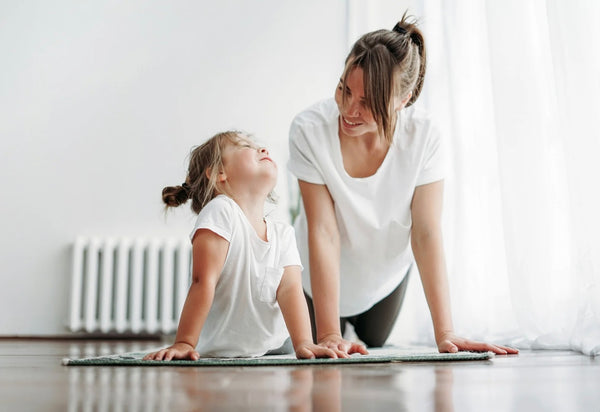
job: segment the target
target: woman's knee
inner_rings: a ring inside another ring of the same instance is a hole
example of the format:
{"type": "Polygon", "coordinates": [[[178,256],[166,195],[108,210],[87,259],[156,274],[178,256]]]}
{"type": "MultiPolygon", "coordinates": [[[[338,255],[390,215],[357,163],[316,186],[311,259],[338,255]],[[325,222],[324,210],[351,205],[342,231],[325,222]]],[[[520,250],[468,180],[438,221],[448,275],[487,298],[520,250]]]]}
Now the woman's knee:
{"type": "Polygon", "coordinates": [[[385,334],[379,333],[370,333],[362,331],[355,330],[358,337],[367,347],[376,348],[383,347],[389,337],[389,333],[385,334]]]}

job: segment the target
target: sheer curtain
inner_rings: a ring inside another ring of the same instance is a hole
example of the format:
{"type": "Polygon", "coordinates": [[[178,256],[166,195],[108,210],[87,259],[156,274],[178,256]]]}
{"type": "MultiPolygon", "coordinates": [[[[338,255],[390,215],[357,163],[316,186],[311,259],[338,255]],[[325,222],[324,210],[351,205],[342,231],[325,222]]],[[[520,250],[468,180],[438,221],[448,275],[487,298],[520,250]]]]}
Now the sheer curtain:
{"type": "MultiPolygon", "coordinates": [[[[411,2],[409,12],[419,17],[428,45],[428,70],[425,87],[419,104],[431,113],[444,132],[448,165],[444,211],[445,246],[456,332],[469,337],[511,344],[521,348],[573,349],[591,355],[600,353],[600,189],[597,181],[600,176],[600,132],[596,123],[600,118],[600,50],[592,43],[599,37],[600,3],[593,1],[538,0],[474,1],[419,0],[411,2]]],[[[393,337],[401,340],[433,343],[431,324],[418,277],[411,278],[411,292],[393,337]]],[[[349,32],[366,31],[382,27],[391,28],[404,10],[389,9],[390,2],[374,1],[367,10],[349,13],[349,32]]],[[[356,2],[349,2],[349,10],[356,9],[356,2]]]]}

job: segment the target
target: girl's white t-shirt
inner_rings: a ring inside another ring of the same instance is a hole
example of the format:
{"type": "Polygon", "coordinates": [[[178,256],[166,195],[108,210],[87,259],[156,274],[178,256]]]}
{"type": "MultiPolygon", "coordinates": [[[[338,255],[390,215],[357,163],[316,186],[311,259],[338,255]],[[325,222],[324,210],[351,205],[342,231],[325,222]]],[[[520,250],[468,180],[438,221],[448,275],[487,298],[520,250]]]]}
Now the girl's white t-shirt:
{"type": "MultiPolygon", "coordinates": [[[[290,128],[290,158],[288,169],[299,179],[309,183],[326,185],[333,199],[340,239],[340,316],[346,317],[364,312],[392,292],[404,278],[413,260],[412,250],[410,246],[411,218],[411,203],[415,187],[444,179],[444,169],[439,131],[425,114],[412,106],[399,111],[393,142],[379,169],[371,176],[363,178],[354,178],[348,175],[343,165],[338,130],[339,111],[333,98],[316,103],[295,117],[290,128]]],[[[311,296],[307,225],[305,212],[302,206],[295,225],[298,248],[303,266],[303,288],[311,296]]]]}
{"type": "Polygon", "coordinates": [[[219,195],[212,200],[200,211],[194,228],[190,235],[191,240],[198,229],[208,229],[230,242],[223,269],[216,286],[214,300],[202,329],[196,349],[202,357],[245,357],[260,356],[271,350],[280,348],[289,335],[279,306],[276,300],[276,292],[286,266],[301,265],[295,240],[294,229],[288,224],[265,219],[267,227],[267,241],[262,240],[257,234],[236,202],[225,195],[219,195]]]}

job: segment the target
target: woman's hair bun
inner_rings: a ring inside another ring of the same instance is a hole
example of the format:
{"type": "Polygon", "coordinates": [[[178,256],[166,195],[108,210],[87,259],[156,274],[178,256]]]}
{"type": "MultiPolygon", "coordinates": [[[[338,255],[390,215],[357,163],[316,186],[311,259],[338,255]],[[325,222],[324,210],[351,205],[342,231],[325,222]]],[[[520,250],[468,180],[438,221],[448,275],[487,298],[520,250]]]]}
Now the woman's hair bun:
{"type": "Polygon", "coordinates": [[[394,26],[393,31],[398,33],[402,35],[404,35],[407,33],[407,29],[404,26],[404,21],[400,21],[394,26]]]}
{"type": "Polygon", "coordinates": [[[407,16],[405,13],[400,21],[394,26],[393,31],[403,36],[409,35],[408,37],[417,47],[422,48],[424,43],[423,34],[416,28],[416,23],[411,16],[407,16]]]}

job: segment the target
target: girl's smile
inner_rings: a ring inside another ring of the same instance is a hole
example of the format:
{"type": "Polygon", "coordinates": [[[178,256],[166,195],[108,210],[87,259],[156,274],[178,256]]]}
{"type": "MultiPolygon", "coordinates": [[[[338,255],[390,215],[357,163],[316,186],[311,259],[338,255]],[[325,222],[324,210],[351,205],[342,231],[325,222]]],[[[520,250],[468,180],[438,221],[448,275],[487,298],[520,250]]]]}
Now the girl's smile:
{"type": "Polygon", "coordinates": [[[275,185],[277,176],[277,165],[269,155],[269,151],[265,148],[259,146],[248,137],[240,134],[237,140],[227,145],[223,152],[223,172],[221,176],[222,181],[225,182],[233,197],[235,197],[234,193],[241,193],[249,191],[259,193],[269,193],[275,185]]]}

